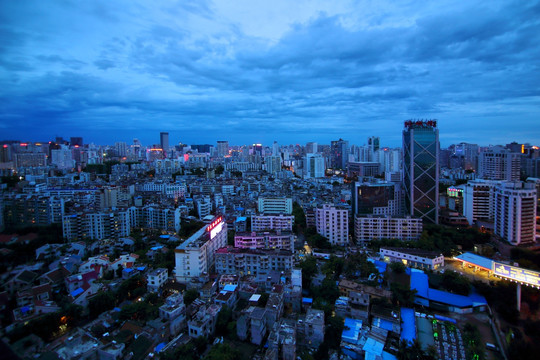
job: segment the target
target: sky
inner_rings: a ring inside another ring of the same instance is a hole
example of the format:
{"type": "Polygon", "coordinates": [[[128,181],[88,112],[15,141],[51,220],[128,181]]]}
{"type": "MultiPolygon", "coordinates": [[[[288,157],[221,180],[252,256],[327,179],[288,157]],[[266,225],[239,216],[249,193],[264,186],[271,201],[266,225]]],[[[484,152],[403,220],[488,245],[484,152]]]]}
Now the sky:
{"type": "Polygon", "coordinates": [[[332,1],[276,0],[158,1],[117,0],[113,1],[24,0],[0,2],[0,140],[45,141],[59,137],[82,136],[87,143],[106,144],[138,138],[146,145],[159,143],[159,131],[169,131],[171,143],[203,144],[227,139],[230,144],[264,143],[302,144],[312,140],[323,144],[342,138],[358,146],[366,143],[367,136],[380,136],[382,146],[400,146],[404,120],[411,119],[437,119],[442,147],[462,141],[484,145],[516,142],[540,145],[540,3],[536,1],[332,1]]]}

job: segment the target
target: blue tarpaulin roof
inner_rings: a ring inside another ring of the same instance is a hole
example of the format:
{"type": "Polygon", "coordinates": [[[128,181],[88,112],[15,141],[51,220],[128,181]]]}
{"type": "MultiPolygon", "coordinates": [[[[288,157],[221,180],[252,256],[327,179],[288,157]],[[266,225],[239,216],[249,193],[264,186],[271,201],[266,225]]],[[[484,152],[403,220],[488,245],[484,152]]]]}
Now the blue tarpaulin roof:
{"type": "MultiPolygon", "coordinates": [[[[239,222],[246,221],[247,219],[247,217],[237,217],[235,221],[235,222],[239,222]]],[[[239,208],[238,210],[240,210],[239,208]]]]}
{"type": "Polygon", "coordinates": [[[401,308],[401,318],[402,322],[401,327],[401,339],[409,342],[413,342],[416,338],[416,322],[414,310],[410,308],[401,308]]]}
{"type": "Polygon", "coordinates": [[[78,296],[79,295],[85,291],[81,288],[79,288],[71,292],[71,296],[74,297],[78,296]]]}
{"type": "Polygon", "coordinates": [[[386,271],[387,267],[387,263],[380,261],[376,260],[375,262],[374,260],[374,264],[379,272],[380,273],[384,273],[386,271]]]}
{"type": "Polygon", "coordinates": [[[362,327],[362,321],[357,319],[345,318],[344,323],[344,329],[342,333],[342,339],[347,342],[351,343],[356,344],[359,339],[359,333],[362,327]]]}
{"type": "Polygon", "coordinates": [[[410,289],[417,289],[417,296],[428,299],[428,300],[459,307],[466,307],[486,305],[487,303],[484,297],[478,294],[474,293],[468,296],[465,296],[451,293],[444,291],[429,288],[428,277],[426,274],[414,271],[415,272],[411,272],[410,285],[410,289]]]}
{"type": "Polygon", "coordinates": [[[131,268],[127,268],[122,270],[125,271],[123,272],[129,273],[133,271],[133,269],[131,268]]]}
{"type": "Polygon", "coordinates": [[[155,348],[155,352],[160,352],[166,345],[167,344],[163,342],[163,343],[158,344],[155,348]]]}
{"type": "Polygon", "coordinates": [[[304,298],[306,297],[302,298],[302,302],[305,303],[313,303],[313,299],[311,298],[304,298]]]}

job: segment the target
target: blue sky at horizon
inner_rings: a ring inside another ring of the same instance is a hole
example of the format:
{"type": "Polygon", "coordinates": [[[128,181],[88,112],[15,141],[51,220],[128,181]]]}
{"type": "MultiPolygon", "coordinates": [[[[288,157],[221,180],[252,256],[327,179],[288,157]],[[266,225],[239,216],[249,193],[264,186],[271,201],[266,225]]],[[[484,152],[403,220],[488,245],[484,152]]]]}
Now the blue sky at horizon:
{"type": "Polygon", "coordinates": [[[326,144],[341,137],[358,146],[364,144],[368,136],[380,136],[382,145],[400,147],[403,121],[411,118],[438,119],[442,146],[463,141],[484,145],[523,142],[540,145],[540,7],[539,1],[442,1],[428,2],[406,1],[223,1],[42,1],[1,1],[0,11],[0,140],[44,141],[59,137],[82,136],[86,142],[105,144],[138,138],[145,144],[159,143],[159,131],[169,131],[171,143],[202,144],[224,139],[233,144],[262,143],[268,146],[275,140],[282,144],[315,142],[326,144]]]}

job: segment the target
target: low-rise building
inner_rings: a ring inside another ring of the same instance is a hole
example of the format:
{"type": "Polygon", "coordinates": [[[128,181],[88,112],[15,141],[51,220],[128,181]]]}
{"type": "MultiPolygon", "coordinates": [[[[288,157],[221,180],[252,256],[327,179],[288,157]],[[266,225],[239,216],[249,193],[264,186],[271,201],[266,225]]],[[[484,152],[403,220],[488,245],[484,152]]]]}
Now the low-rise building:
{"type": "Polygon", "coordinates": [[[400,248],[390,247],[380,248],[380,256],[384,258],[385,261],[391,261],[389,262],[400,261],[407,266],[411,267],[434,270],[444,266],[444,255],[437,252],[419,249],[400,248]]]}
{"type": "Polygon", "coordinates": [[[153,270],[147,274],[147,287],[149,291],[156,292],[167,282],[168,276],[168,270],[165,268],[160,268],[153,270]]]}

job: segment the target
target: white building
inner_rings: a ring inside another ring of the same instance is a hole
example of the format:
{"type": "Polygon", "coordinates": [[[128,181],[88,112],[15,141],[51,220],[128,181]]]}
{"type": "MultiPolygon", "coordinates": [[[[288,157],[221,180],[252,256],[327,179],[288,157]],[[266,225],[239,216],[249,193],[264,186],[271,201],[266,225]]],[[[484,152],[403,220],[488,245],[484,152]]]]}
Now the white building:
{"type": "Polygon", "coordinates": [[[521,153],[513,153],[509,150],[500,146],[493,146],[481,151],[478,160],[478,177],[483,179],[494,180],[519,181],[520,177],[521,159],[521,153]]]}
{"type": "Polygon", "coordinates": [[[253,215],[251,218],[251,229],[256,232],[260,231],[275,230],[288,231],[292,231],[293,227],[294,219],[294,215],[288,215],[280,214],[278,215],[253,215]]]}
{"type": "Polygon", "coordinates": [[[316,227],[319,234],[329,239],[330,243],[333,245],[343,246],[348,244],[349,240],[349,215],[347,209],[338,209],[330,205],[326,204],[321,208],[316,209],[316,227]]]}
{"type": "Polygon", "coordinates": [[[325,176],[325,161],[324,157],[320,154],[312,153],[307,153],[304,162],[304,178],[321,178],[325,176]]]}
{"type": "Polygon", "coordinates": [[[385,247],[380,249],[380,255],[386,261],[394,262],[399,261],[409,267],[415,267],[417,268],[435,270],[444,266],[444,255],[436,252],[417,249],[387,247],[385,247]]]}
{"type": "Polygon", "coordinates": [[[178,282],[187,282],[204,274],[208,274],[209,271],[214,264],[216,250],[227,245],[227,225],[222,217],[217,217],[208,225],[202,228],[175,249],[175,275],[178,282]]]}
{"type": "Polygon", "coordinates": [[[128,211],[109,211],[111,212],[88,213],[83,213],[71,214],[62,216],[63,235],[65,239],[71,240],[87,238],[99,240],[107,238],[116,239],[129,236],[131,229],[130,217],[128,211]]]}
{"type": "Polygon", "coordinates": [[[153,270],[147,274],[147,286],[148,290],[152,292],[156,292],[167,282],[168,276],[168,270],[165,268],[159,268],[154,270],[153,270]]]}
{"type": "Polygon", "coordinates": [[[406,240],[414,240],[419,238],[423,229],[422,218],[402,217],[379,216],[370,215],[366,216],[355,216],[354,221],[356,243],[360,243],[383,238],[406,240]]]}
{"type": "Polygon", "coordinates": [[[494,198],[495,188],[501,185],[502,181],[486,180],[478,179],[457,187],[463,189],[463,214],[471,225],[479,222],[488,222],[492,223],[494,220],[494,198]]]}
{"type": "Polygon", "coordinates": [[[258,197],[258,209],[259,213],[266,214],[292,214],[292,198],[280,198],[258,197]]]}
{"type": "Polygon", "coordinates": [[[165,302],[166,303],[159,308],[159,313],[160,319],[165,321],[169,321],[170,326],[170,332],[172,336],[177,336],[180,332],[180,331],[186,327],[186,308],[181,294],[173,294],[166,298],[165,302]]]}
{"type": "Polygon", "coordinates": [[[495,217],[494,233],[514,245],[529,244],[535,243],[536,231],[536,212],[537,192],[534,183],[512,182],[506,183],[495,189],[495,217]]]}
{"type": "Polygon", "coordinates": [[[281,161],[281,157],[279,156],[269,156],[265,158],[266,171],[269,173],[275,173],[281,171],[282,164],[281,161]]]}
{"type": "Polygon", "coordinates": [[[72,157],[72,153],[70,149],[64,148],[60,149],[51,150],[51,163],[57,166],[57,168],[63,170],[72,169],[74,166],[74,161],[72,157]]]}

